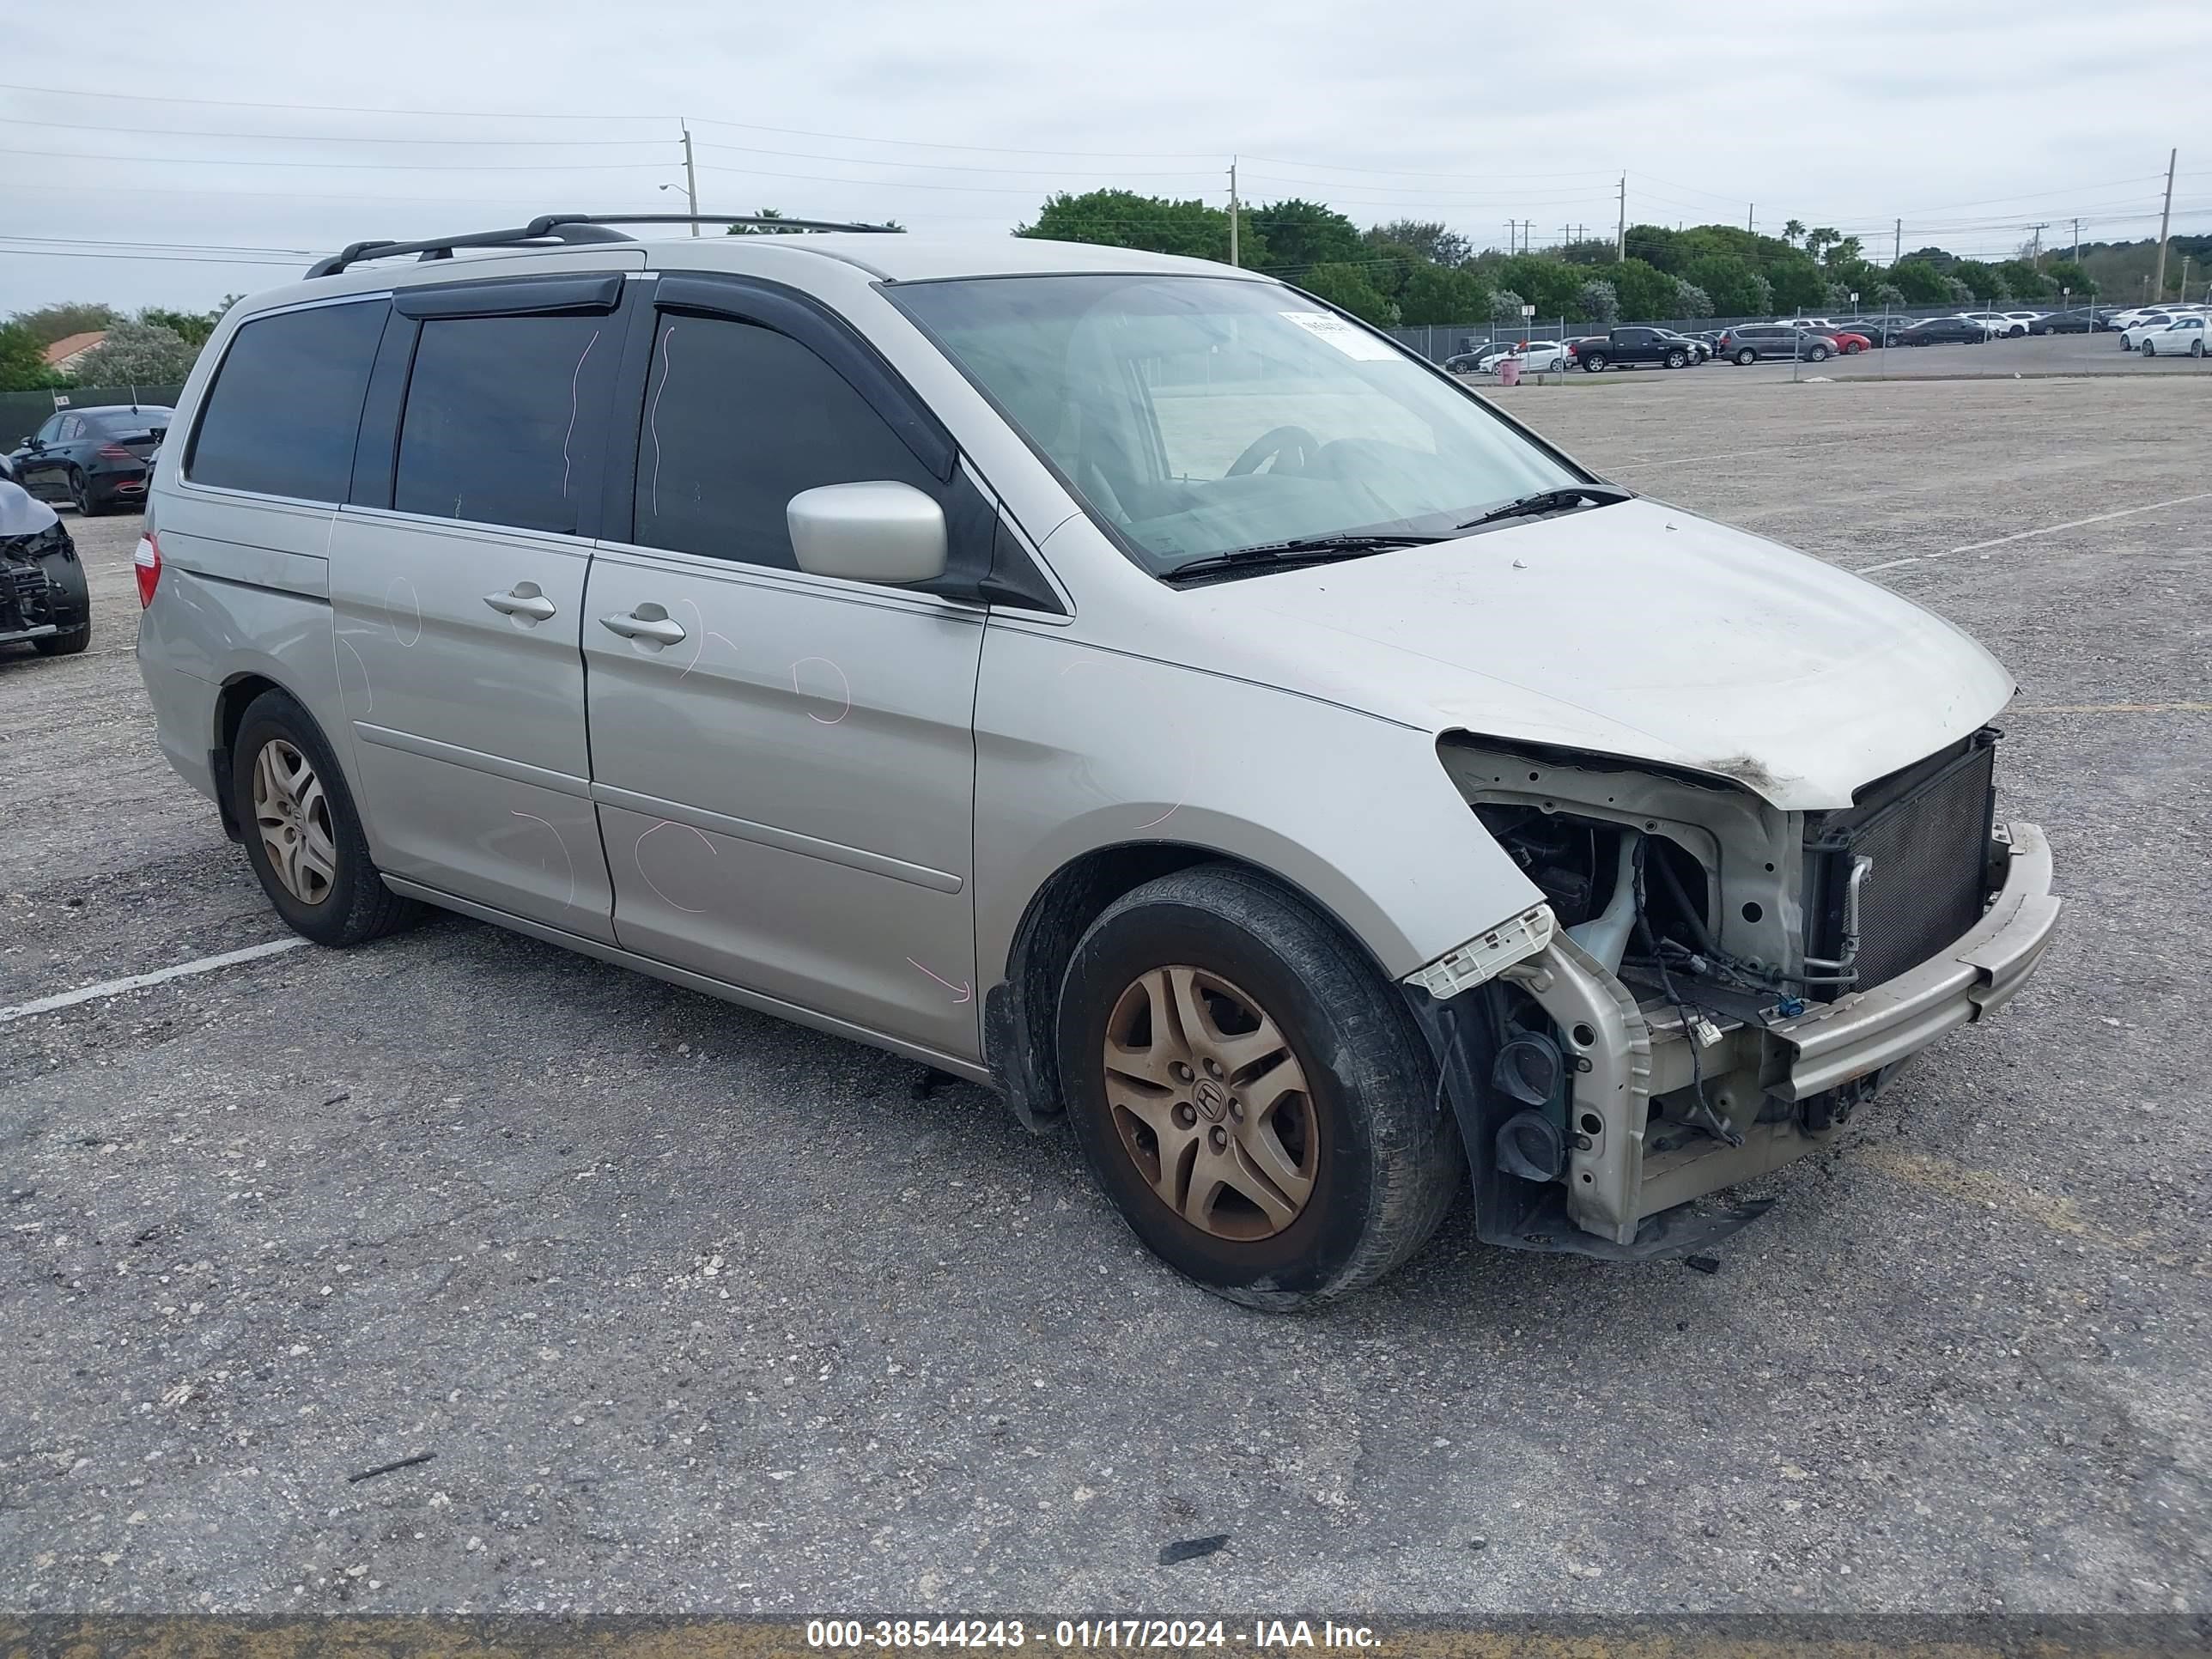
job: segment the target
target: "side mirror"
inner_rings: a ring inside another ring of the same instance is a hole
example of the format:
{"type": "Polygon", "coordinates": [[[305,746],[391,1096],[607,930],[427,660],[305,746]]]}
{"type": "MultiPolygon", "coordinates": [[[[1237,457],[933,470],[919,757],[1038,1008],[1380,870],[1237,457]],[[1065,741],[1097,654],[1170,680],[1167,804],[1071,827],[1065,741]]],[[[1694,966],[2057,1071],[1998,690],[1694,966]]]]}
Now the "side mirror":
{"type": "Polygon", "coordinates": [[[943,509],[936,501],[913,486],[888,480],[823,486],[794,495],[787,507],[787,526],[799,568],[809,574],[879,584],[908,585],[933,580],[944,574],[947,556],[947,532],[943,509]]]}

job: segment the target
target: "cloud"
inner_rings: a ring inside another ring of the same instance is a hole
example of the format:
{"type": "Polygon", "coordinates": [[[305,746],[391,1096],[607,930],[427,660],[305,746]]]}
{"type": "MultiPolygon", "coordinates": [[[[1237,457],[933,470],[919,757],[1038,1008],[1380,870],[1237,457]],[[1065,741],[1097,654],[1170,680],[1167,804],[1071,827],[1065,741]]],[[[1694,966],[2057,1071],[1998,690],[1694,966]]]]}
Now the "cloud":
{"type": "MultiPolygon", "coordinates": [[[[1389,11],[1294,0],[1254,8],[1165,0],[1072,0],[1050,9],[994,0],[933,8],[877,0],[804,9],[677,0],[617,13],[572,0],[392,0],[374,18],[260,0],[222,0],[141,16],[86,58],[78,21],[49,8],[13,18],[3,79],[24,87],[135,94],[127,98],[0,92],[0,311],[65,297],[196,306],[289,276],[302,261],[191,252],[213,246],[312,249],[508,222],[542,210],[665,210],[682,176],[677,118],[693,123],[703,208],[899,221],[916,229],[994,235],[1031,216],[1049,191],[1110,185],[1221,200],[1232,153],[1249,198],[1325,199],[1361,220],[1440,217],[1481,244],[1504,240],[1506,220],[1533,220],[1539,246],[1568,225],[1611,225],[1624,168],[1632,221],[1807,222],[1877,237],[1901,216],[1906,240],[2003,254],[2039,220],[2115,238],[2153,234],[2165,157],[2194,107],[2182,64],[2212,58],[2212,8],[2121,1],[2086,14],[2075,0],[2021,0],[1996,15],[1977,6],[1589,0],[1570,14],[1404,0],[1389,11]],[[2144,74],[2135,43],[2156,40],[2163,70],[2144,74]]],[[[2177,187],[2177,224],[2212,223],[2212,172],[2177,187]]]]}

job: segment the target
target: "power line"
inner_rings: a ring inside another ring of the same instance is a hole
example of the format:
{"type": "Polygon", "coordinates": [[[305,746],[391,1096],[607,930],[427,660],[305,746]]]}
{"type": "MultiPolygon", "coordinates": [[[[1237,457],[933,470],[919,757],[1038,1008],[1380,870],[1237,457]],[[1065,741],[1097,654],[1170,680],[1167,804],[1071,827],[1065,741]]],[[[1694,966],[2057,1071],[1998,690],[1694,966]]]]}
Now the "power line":
{"type": "Polygon", "coordinates": [[[0,148],[0,155],[78,160],[123,161],[135,165],[151,164],[276,167],[306,169],[469,173],[478,172],[572,172],[658,169],[662,162],[489,163],[445,164],[380,162],[343,162],[278,161],[261,159],[131,155],[0,148]]]}
{"type": "Polygon", "coordinates": [[[390,137],[354,134],[249,133],[60,122],[0,115],[0,123],[38,127],[46,130],[106,132],[173,137],[260,140],[290,143],[437,145],[464,145],[484,147],[562,147],[567,148],[664,147],[667,141],[661,139],[556,139],[390,137]]]}

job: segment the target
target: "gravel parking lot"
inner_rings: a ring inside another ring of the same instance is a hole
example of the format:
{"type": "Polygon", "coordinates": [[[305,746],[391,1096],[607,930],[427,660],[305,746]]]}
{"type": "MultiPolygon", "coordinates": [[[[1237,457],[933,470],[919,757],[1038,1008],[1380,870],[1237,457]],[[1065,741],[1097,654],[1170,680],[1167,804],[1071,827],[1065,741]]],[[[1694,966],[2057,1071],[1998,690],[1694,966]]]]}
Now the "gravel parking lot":
{"type": "MultiPolygon", "coordinates": [[[[1706,1273],[1486,1249],[1460,1217],[1408,1271],[1315,1318],[1249,1315],[1188,1287],[1136,1248],[1059,1141],[1033,1139],[975,1088],[917,1096],[914,1066],[458,919],[345,955],[307,947],[0,1024],[0,1608],[27,1610],[566,1609],[745,1613],[1710,1610],[2198,1611],[2212,1591],[2212,1042],[2200,961],[2212,931],[2212,377],[2180,364],[2103,379],[1788,384],[1788,368],[1626,376],[1626,396],[1537,386],[1488,394],[1603,472],[1675,503],[1808,548],[1929,604],[1991,646],[2021,682],[1999,764],[2003,812],[2047,826],[2074,909],[2035,983],[1995,1020],[1953,1036],[1814,1158],[1760,1184],[1780,1201],[1706,1273]],[[1164,1544],[1218,1534],[1218,1553],[1161,1567],[1164,1544]]],[[[85,657],[0,662],[0,1009],[281,938],[240,854],[157,755],[131,656],[133,517],[76,526],[94,574],[97,631],[85,657]]],[[[2118,349],[2065,337],[1904,356],[1980,360],[2118,349]]]]}

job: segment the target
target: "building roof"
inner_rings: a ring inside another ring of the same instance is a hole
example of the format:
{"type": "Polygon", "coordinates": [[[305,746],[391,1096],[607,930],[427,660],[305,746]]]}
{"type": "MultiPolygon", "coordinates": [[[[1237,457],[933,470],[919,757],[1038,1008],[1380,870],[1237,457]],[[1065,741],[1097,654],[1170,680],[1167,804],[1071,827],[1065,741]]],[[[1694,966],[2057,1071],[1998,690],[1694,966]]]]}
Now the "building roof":
{"type": "Polygon", "coordinates": [[[48,368],[63,369],[104,342],[107,332],[102,330],[80,332],[64,337],[45,347],[42,356],[48,368]]]}

